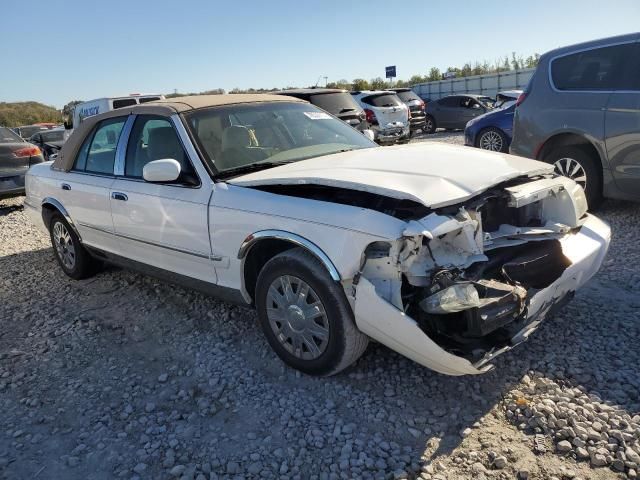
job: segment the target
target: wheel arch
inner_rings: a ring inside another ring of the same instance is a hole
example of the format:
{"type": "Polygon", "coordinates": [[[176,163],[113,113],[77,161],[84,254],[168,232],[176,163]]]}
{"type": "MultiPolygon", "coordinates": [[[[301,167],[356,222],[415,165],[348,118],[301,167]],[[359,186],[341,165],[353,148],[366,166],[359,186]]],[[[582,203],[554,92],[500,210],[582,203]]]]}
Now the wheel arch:
{"type": "Polygon", "coordinates": [[[59,201],[52,197],[47,197],[42,200],[41,205],[42,218],[46,228],[49,229],[51,218],[56,212],[62,215],[77,235],[79,240],[82,241],[81,236],[76,226],[68,212],[59,201]]]}
{"type": "Polygon", "coordinates": [[[569,131],[566,132],[556,133],[545,140],[538,149],[535,156],[536,160],[543,160],[556,148],[571,146],[579,147],[588,150],[600,164],[601,168],[605,168],[603,153],[597,147],[593,140],[580,133],[569,131]]]}
{"type": "Polygon", "coordinates": [[[340,282],[341,278],[340,274],[331,260],[322,249],[309,240],[299,235],[290,232],[279,230],[262,230],[247,236],[241,245],[237,256],[241,261],[241,287],[242,295],[248,303],[253,303],[257,278],[260,271],[267,262],[276,255],[292,248],[301,247],[316,257],[324,266],[334,281],[340,282]]]}

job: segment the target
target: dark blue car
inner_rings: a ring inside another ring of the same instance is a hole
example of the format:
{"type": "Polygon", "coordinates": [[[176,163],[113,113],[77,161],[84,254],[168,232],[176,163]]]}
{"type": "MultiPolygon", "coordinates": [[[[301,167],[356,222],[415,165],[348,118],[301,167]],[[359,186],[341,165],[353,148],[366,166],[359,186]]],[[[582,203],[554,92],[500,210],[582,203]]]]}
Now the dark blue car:
{"type": "Polygon", "coordinates": [[[465,145],[498,152],[508,152],[510,143],[511,143],[515,108],[516,108],[515,102],[509,102],[512,104],[503,108],[498,108],[469,121],[466,125],[464,133],[465,137],[465,145]]]}

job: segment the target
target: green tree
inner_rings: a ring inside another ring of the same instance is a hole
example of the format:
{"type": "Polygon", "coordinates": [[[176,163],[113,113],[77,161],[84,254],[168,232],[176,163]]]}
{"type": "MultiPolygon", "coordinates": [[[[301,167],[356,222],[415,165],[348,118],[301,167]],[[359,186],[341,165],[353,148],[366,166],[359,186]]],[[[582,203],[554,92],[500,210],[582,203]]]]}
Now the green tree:
{"type": "Polygon", "coordinates": [[[432,67],[429,71],[428,77],[428,81],[437,81],[442,79],[442,75],[440,71],[437,67],[432,67]]]}
{"type": "Polygon", "coordinates": [[[26,125],[43,122],[58,123],[62,121],[62,113],[54,107],[31,101],[29,102],[16,102],[12,103],[0,102],[0,125],[11,127],[26,125]]]}
{"type": "Polygon", "coordinates": [[[370,81],[370,85],[371,89],[376,90],[378,90],[383,89],[387,87],[387,82],[383,79],[380,77],[376,77],[370,81]]]}
{"type": "Polygon", "coordinates": [[[370,85],[368,81],[364,79],[358,78],[357,78],[352,81],[354,91],[368,90],[370,89],[370,85]]]}

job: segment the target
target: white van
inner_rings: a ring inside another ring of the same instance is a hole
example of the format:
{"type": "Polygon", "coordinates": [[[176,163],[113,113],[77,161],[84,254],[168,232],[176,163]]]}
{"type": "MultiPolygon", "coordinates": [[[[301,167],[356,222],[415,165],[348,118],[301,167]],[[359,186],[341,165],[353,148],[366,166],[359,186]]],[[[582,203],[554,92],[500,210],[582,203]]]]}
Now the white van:
{"type": "Polygon", "coordinates": [[[65,118],[65,129],[70,130],[80,125],[85,118],[116,109],[149,102],[164,99],[164,95],[158,94],[136,94],[126,96],[110,97],[100,98],[85,102],[79,104],[74,107],[70,118],[65,118]]]}

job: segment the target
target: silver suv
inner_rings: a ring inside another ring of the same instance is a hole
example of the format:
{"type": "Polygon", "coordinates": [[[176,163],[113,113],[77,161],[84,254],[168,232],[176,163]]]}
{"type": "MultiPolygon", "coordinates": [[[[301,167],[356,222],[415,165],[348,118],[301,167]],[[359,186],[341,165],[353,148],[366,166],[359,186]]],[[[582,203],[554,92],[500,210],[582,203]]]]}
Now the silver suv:
{"type": "Polygon", "coordinates": [[[517,103],[510,153],[553,163],[557,172],[573,179],[584,187],[590,207],[596,207],[603,197],[640,200],[640,32],[580,44],[554,50],[543,55],[534,75],[517,103]]]}

